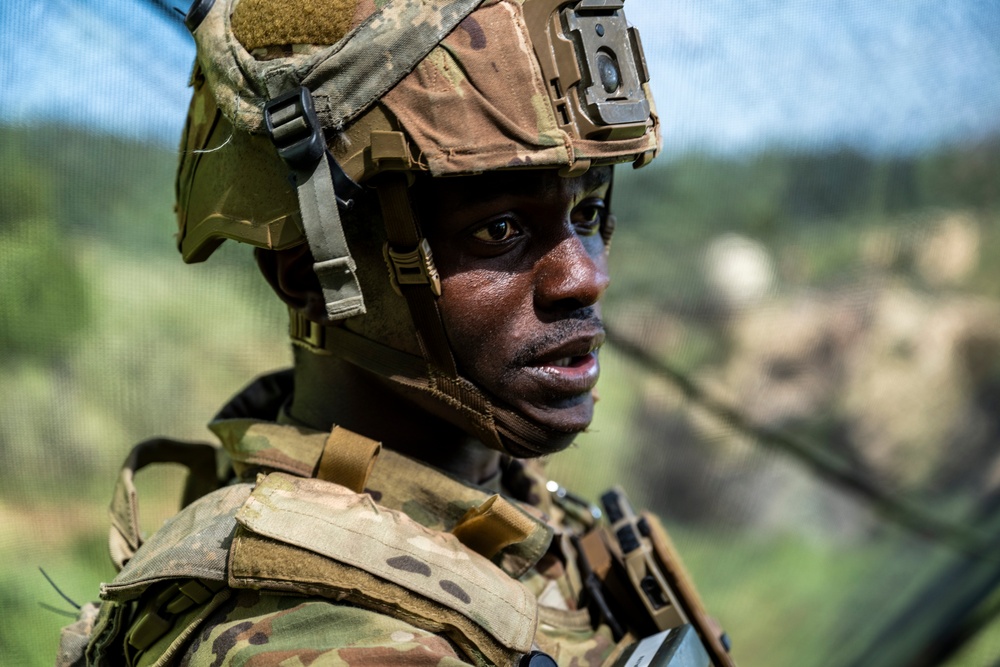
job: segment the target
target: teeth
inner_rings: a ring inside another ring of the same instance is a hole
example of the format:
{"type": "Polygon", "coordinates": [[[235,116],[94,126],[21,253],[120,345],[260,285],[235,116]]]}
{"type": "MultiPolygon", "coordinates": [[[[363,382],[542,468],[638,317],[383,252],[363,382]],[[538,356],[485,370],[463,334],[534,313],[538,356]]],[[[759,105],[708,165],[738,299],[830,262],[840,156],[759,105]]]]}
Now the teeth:
{"type": "Polygon", "coordinates": [[[560,367],[568,367],[572,361],[572,357],[561,358],[550,363],[551,366],[560,367]]]}

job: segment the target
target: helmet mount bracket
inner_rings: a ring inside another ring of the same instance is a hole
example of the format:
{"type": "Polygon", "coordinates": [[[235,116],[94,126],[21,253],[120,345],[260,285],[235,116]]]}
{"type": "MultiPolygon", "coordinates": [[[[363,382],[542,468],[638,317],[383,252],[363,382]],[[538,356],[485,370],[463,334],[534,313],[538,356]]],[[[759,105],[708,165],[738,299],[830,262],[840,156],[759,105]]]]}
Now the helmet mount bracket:
{"type": "Polygon", "coordinates": [[[556,115],[564,130],[579,139],[616,140],[639,137],[646,133],[651,108],[643,87],[649,79],[638,31],[626,22],[622,0],[584,0],[565,6],[563,0],[536,0],[524,6],[526,20],[556,115]]]}

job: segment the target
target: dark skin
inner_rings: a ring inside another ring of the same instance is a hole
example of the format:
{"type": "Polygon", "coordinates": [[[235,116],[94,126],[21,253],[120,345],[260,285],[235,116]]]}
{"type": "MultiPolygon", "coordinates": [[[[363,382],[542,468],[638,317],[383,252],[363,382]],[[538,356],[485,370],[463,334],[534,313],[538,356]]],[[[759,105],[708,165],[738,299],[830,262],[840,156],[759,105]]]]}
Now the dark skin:
{"type": "MultiPolygon", "coordinates": [[[[564,178],[552,170],[498,172],[476,176],[422,180],[417,188],[416,210],[431,247],[443,283],[439,306],[460,372],[502,403],[546,427],[575,434],[587,428],[593,415],[592,389],[598,374],[596,349],[604,339],[598,303],[609,282],[604,244],[599,232],[606,213],[604,201],[610,180],[610,168],[595,168],[580,177],[564,178]]],[[[385,381],[337,358],[298,351],[296,358],[296,391],[289,414],[319,430],[338,424],[382,441],[385,446],[477,483],[497,473],[500,454],[399,396],[385,381]]],[[[301,247],[284,252],[258,252],[260,268],[281,297],[315,321],[323,321],[322,299],[310,268],[311,256],[301,247]]],[[[377,316],[384,321],[407,317],[405,302],[388,290],[375,295],[393,305],[377,316]]],[[[369,315],[349,324],[373,338],[372,331],[402,328],[396,323],[374,322],[369,315]]]]}

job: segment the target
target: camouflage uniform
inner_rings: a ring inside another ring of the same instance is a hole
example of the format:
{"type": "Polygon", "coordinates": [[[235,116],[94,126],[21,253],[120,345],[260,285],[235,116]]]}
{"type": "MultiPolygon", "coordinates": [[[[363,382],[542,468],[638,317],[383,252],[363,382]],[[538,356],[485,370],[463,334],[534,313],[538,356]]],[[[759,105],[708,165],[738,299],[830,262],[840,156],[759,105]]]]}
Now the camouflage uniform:
{"type": "MultiPolygon", "coordinates": [[[[615,0],[195,0],[186,20],[197,44],[192,98],[177,177],[178,247],[186,262],[202,262],[227,238],[277,253],[307,243],[325,307],[325,320],[292,308],[292,342],[319,355],[331,355],[379,376],[392,391],[504,455],[504,473],[493,490],[472,487],[337,426],[323,434],[293,423],[278,410],[291,390],[275,377],[263,403],[244,395],[212,425],[232,465],[226,486],[217,489],[202,473],[213,468],[214,449],[152,440],[135,449],[121,475],[112,506],[111,553],[121,573],[102,589],[103,605],[85,608],[78,623],[64,630],[60,665],[519,664],[536,649],[563,665],[610,665],[616,650],[611,630],[577,607],[583,587],[571,536],[585,531],[594,520],[585,508],[553,502],[536,465],[521,461],[567,447],[575,432],[560,431],[494,399],[459,369],[439,309],[442,283],[408,191],[418,171],[434,177],[514,169],[544,169],[577,178],[595,166],[647,164],[661,148],[640,38],[615,0]],[[142,545],[131,475],[149,461],[183,459],[194,474],[184,509],[142,545]],[[367,338],[337,321],[364,317],[377,298],[393,298],[363,281],[387,277],[400,300],[379,306],[408,315],[402,341],[367,338]],[[382,215],[359,221],[353,198],[376,198],[382,215]],[[351,236],[359,227],[371,228],[376,249],[351,236]]],[[[607,213],[599,229],[606,249],[615,220],[607,213]]],[[[625,611],[645,604],[636,596],[625,611]]]]}
{"type": "MultiPolygon", "coordinates": [[[[607,626],[592,627],[589,611],[575,608],[582,587],[568,536],[593,522],[588,515],[553,503],[536,464],[507,459],[497,490],[473,487],[387,449],[378,454],[360,493],[311,475],[324,472],[323,455],[332,436],[296,425],[280,414],[276,423],[251,415],[236,417],[232,408],[210,425],[227,454],[235,475],[229,484],[191,503],[129,557],[115,580],[102,586],[103,603],[98,614],[89,604],[78,623],[65,629],[58,664],[197,665],[361,664],[380,665],[516,664],[523,654],[540,648],[562,665],[602,665],[615,646],[607,626]],[[485,515],[489,524],[501,504],[511,516],[495,520],[507,528],[506,537],[483,542],[475,521],[485,515]],[[82,656],[84,637],[89,636],[86,660],[82,656]]],[[[123,496],[112,509],[113,523],[133,521],[136,506],[123,496]]],[[[343,434],[333,439],[341,452],[350,438],[365,439],[343,434]]]]}

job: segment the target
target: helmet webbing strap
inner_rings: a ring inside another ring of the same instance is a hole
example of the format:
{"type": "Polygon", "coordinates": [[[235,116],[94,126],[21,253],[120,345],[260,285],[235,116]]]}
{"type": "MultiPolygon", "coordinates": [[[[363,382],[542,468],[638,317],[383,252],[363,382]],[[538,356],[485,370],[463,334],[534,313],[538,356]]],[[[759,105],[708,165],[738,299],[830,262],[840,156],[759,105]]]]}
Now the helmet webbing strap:
{"type": "Polygon", "coordinates": [[[327,150],[322,128],[316,116],[310,91],[303,86],[275,97],[265,105],[264,112],[266,126],[279,155],[291,171],[294,177],[304,231],[315,262],[313,267],[322,290],[327,317],[333,321],[364,314],[366,310],[354,262],[347,245],[339,212],[340,206],[352,206],[347,191],[353,184],[327,150]],[[347,200],[337,198],[338,188],[347,200]]]}
{"type": "Polygon", "coordinates": [[[364,314],[366,310],[359,282],[355,273],[356,265],[348,249],[339,214],[339,208],[328,159],[325,155],[319,162],[316,169],[298,184],[297,190],[302,220],[309,246],[315,260],[313,267],[322,289],[327,315],[332,321],[364,314]]]}
{"type": "Polygon", "coordinates": [[[450,346],[437,302],[440,291],[440,282],[429,246],[422,236],[409,199],[407,179],[404,173],[388,173],[383,176],[377,187],[387,238],[385,255],[394,289],[405,298],[416,329],[420,347],[427,362],[440,373],[451,378],[457,376],[457,368],[450,346]]]}

